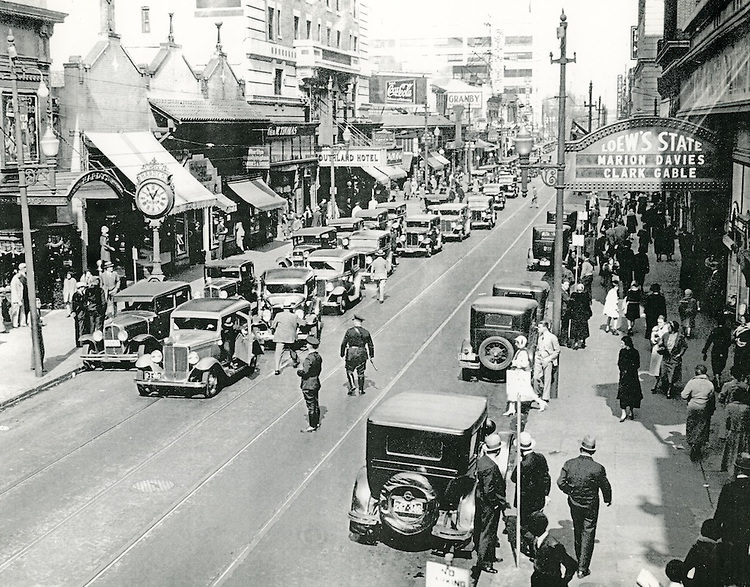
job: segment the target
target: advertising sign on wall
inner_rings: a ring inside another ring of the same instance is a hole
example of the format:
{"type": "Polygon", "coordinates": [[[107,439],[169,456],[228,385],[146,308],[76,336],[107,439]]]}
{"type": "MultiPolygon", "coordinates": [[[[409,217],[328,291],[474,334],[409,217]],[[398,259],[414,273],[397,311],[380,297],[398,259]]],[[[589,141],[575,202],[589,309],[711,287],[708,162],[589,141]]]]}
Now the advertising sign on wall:
{"type": "Polygon", "coordinates": [[[248,147],[247,155],[245,161],[246,165],[246,169],[266,169],[270,168],[270,150],[268,146],[255,146],[251,147],[248,147]]]}
{"type": "MultiPolygon", "coordinates": [[[[336,148],[334,151],[335,155],[334,162],[335,166],[363,167],[387,165],[387,157],[385,149],[371,148],[336,148]]],[[[319,156],[319,165],[323,167],[330,167],[331,155],[331,148],[323,148],[319,156]]]]}
{"type": "Polygon", "coordinates": [[[476,108],[481,106],[482,100],[482,92],[447,92],[447,107],[450,108],[454,106],[461,105],[476,108]]]}
{"type": "Polygon", "coordinates": [[[386,81],[385,100],[388,103],[415,103],[416,93],[416,79],[404,79],[402,80],[390,80],[386,81]]]}

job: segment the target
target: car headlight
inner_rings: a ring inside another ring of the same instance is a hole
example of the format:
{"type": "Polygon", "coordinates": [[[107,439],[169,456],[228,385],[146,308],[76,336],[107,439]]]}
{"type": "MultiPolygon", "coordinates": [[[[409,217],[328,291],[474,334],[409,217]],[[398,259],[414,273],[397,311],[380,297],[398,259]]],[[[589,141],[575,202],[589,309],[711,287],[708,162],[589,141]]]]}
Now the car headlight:
{"type": "Polygon", "coordinates": [[[225,290],[220,290],[218,298],[219,297],[220,299],[224,299],[228,298],[228,292],[225,290]]]}
{"type": "Polygon", "coordinates": [[[98,330],[93,333],[92,338],[93,336],[94,341],[99,342],[103,340],[103,335],[102,331],[98,330]]]}
{"type": "Polygon", "coordinates": [[[368,255],[367,255],[365,259],[366,260],[366,264],[370,265],[373,261],[373,260],[372,256],[368,255]]]}
{"type": "Polygon", "coordinates": [[[304,311],[300,308],[298,308],[295,312],[295,314],[299,320],[303,320],[304,318],[304,311]]]}
{"type": "Polygon", "coordinates": [[[161,351],[157,349],[157,350],[152,351],[150,355],[151,361],[154,363],[161,363],[162,359],[163,359],[163,355],[161,351]]]}
{"type": "Polygon", "coordinates": [[[123,342],[127,341],[128,337],[128,332],[125,330],[120,330],[118,334],[118,341],[119,339],[122,343],[123,342]]]}
{"type": "Polygon", "coordinates": [[[190,365],[194,365],[198,363],[200,358],[197,352],[193,351],[188,354],[188,362],[190,365]]]}
{"type": "Polygon", "coordinates": [[[343,238],[342,241],[342,245],[345,247],[349,245],[349,239],[347,238],[343,238]]]}
{"type": "Polygon", "coordinates": [[[309,257],[310,253],[309,251],[304,251],[302,255],[303,255],[303,258],[307,259],[309,257]]]}
{"type": "Polygon", "coordinates": [[[327,282],[325,288],[327,293],[333,291],[334,287],[334,284],[331,282],[327,282]]]}
{"type": "Polygon", "coordinates": [[[423,235],[419,235],[418,239],[418,243],[419,242],[421,243],[425,241],[425,236],[423,235]]]}
{"type": "Polygon", "coordinates": [[[262,318],[265,322],[269,322],[270,321],[272,317],[272,313],[270,309],[267,308],[263,310],[262,314],[262,318]]]}

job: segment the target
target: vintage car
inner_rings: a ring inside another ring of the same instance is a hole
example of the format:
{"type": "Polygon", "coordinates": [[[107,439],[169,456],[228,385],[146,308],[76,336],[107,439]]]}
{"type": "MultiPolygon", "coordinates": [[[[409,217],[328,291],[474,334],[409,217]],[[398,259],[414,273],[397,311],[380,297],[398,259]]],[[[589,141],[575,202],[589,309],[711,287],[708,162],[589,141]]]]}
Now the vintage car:
{"type": "MultiPolygon", "coordinates": [[[[555,232],[556,228],[554,224],[547,224],[534,226],[532,230],[532,245],[528,252],[527,263],[527,270],[532,271],[547,271],[552,268],[554,261],[555,232]]],[[[567,256],[570,240],[570,228],[566,223],[563,227],[564,234],[563,237],[563,257],[567,256]]]]}
{"type": "Polygon", "coordinates": [[[407,216],[404,234],[402,234],[397,243],[397,250],[399,254],[406,254],[421,253],[429,257],[436,251],[442,250],[442,235],[440,229],[440,220],[439,216],[430,214],[407,216]]]}
{"type": "Polygon", "coordinates": [[[363,278],[366,282],[370,280],[370,266],[376,254],[381,253],[385,258],[389,275],[394,271],[397,264],[394,255],[394,243],[391,231],[369,230],[364,230],[353,233],[350,240],[349,249],[361,252],[365,254],[365,268],[363,272],[363,278]]]}
{"type": "Polygon", "coordinates": [[[472,303],[470,311],[470,337],[463,341],[458,356],[462,379],[467,382],[474,376],[495,376],[505,371],[509,366],[515,353],[514,340],[518,335],[524,335],[528,341],[528,348],[533,350],[537,336],[536,328],[538,304],[534,299],[504,297],[480,297],[472,303]]]}
{"type": "MultiPolygon", "coordinates": [[[[373,544],[379,539],[416,540],[430,536],[440,550],[465,546],[472,537],[475,507],[476,468],[483,440],[489,431],[487,398],[445,393],[404,392],[387,398],[372,411],[367,420],[366,463],[358,472],[354,485],[349,520],[350,538],[358,542],[373,544]]],[[[513,433],[501,432],[502,448],[497,460],[504,477],[507,472],[513,433]]]]}
{"type": "Polygon", "coordinates": [[[455,192],[448,190],[446,186],[440,186],[437,191],[426,193],[423,198],[425,206],[429,209],[429,207],[452,202],[455,198],[455,192]]]}
{"type": "Polygon", "coordinates": [[[384,209],[388,211],[389,226],[390,230],[394,237],[394,239],[401,235],[403,232],[407,211],[407,206],[405,202],[384,202],[377,205],[377,209],[384,209]]]}
{"type": "Polygon", "coordinates": [[[470,227],[485,227],[490,229],[494,228],[496,221],[496,214],[493,206],[494,202],[494,198],[487,194],[483,195],[472,195],[467,198],[466,202],[468,206],[470,217],[470,227]]]}
{"type": "Polygon", "coordinates": [[[140,396],[158,395],[202,395],[206,398],[212,398],[225,386],[245,374],[253,371],[255,367],[251,336],[252,322],[250,303],[243,299],[199,298],[183,304],[172,313],[170,335],[164,342],[162,349],[141,356],[135,365],[138,370],[135,380],[140,396]]]}
{"type": "Polygon", "coordinates": [[[337,232],[335,227],[326,226],[324,227],[314,227],[299,229],[292,237],[293,250],[289,256],[277,260],[277,264],[282,267],[305,267],[307,258],[310,253],[319,249],[332,249],[337,248],[338,244],[337,239],[337,232]]]}
{"type": "Polygon", "coordinates": [[[540,280],[521,280],[509,277],[500,279],[493,284],[492,295],[499,297],[512,297],[532,299],[538,303],[537,321],[543,321],[546,311],[546,306],[549,295],[550,287],[546,281],[540,280]]]}
{"type": "Polygon", "coordinates": [[[363,219],[363,229],[382,230],[389,230],[389,216],[388,211],[382,208],[376,208],[374,209],[363,209],[357,213],[357,217],[363,219]]]}
{"type": "Polygon", "coordinates": [[[360,300],[363,294],[362,286],[363,272],[365,268],[365,254],[360,251],[351,249],[342,249],[326,250],[322,249],[311,254],[308,259],[308,267],[315,273],[316,283],[316,294],[320,301],[322,308],[335,308],[338,313],[342,314],[350,307],[360,300]]]}
{"type": "Polygon", "coordinates": [[[503,210],[506,205],[506,192],[501,188],[500,184],[494,183],[486,183],[482,189],[482,194],[492,198],[492,206],[494,210],[503,210]]]}
{"type": "Polygon", "coordinates": [[[496,175],[496,183],[505,194],[507,198],[514,198],[518,196],[517,178],[513,175],[500,173],[496,175]]]}
{"type": "Polygon", "coordinates": [[[254,272],[254,263],[249,254],[245,253],[220,259],[208,260],[204,266],[204,297],[214,297],[223,298],[240,297],[252,303],[257,308],[257,301],[256,280],[254,272]]]}
{"type": "Polygon", "coordinates": [[[336,228],[336,234],[338,246],[346,249],[349,245],[349,237],[353,232],[361,230],[363,227],[363,220],[358,217],[342,217],[328,221],[328,226],[336,228]]]}
{"type": "MultiPolygon", "coordinates": [[[[301,324],[298,332],[298,342],[306,339],[308,335],[320,337],[322,327],[320,302],[316,294],[316,280],[314,271],[307,267],[303,268],[289,267],[291,268],[274,268],[266,270],[259,279],[258,314],[254,328],[256,337],[260,343],[267,346],[272,344],[273,334],[270,328],[277,313],[287,305],[291,305],[301,324]]],[[[338,249],[326,249],[332,251],[338,249]]]]}
{"type": "Polygon", "coordinates": [[[140,281],[118,292],[113,298],[117,314],[105,322],[102,330],[79,337],[84,349],[81,358],[84,369],[90,370],[98,367],[107,368],[133,368],[140,356],[162,348],[162,341],[169,333],[170,317],[174,309],[181,304],[191,299],[191,288],[189,283],[178,281],[140,281]]]}
{"type": "Polygon", "coordinates": [[[469,237],[471,233],[469,212],[467,204],[463,203],[446,203],[435,206],[431,206],[429,210],[440,217],[441,231],[444,240],[451,239],[463,240],[469,237]]]}

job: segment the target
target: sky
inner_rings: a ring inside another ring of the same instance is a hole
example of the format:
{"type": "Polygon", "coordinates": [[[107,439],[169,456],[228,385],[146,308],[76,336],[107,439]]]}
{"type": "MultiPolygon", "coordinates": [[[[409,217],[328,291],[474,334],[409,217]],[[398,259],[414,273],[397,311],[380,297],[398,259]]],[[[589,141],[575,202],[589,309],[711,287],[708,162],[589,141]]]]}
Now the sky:
{"type": "MultiPolygon", "coordinates": [[[[600,94],[610,112],[615,113],[617,74],[623,74],[636,63],[630,60],[630,27],[637,24],[638,0],[531,0],[535,42],[535,83],[544,97],[556,96],[559,85],[559,66],[549,64],[549,53],[553,52],[555,58],[559,58],[559,41],[555,34],[563,8],[567,17],[567,53],[569,58],[576,52],[576,62],[567,66],[567,94],[587,97],[589,80],[594,84],[594,102],[600,94]]],[[[487,28],[482,24],[488,21],[489,5],[503,11],[502,5],[507,4],[510,11],[527,6],[527,0],[393,0],[369,0],[370,39],[400,37],[440,36],[471,27],[478,34],[487,33],[487,28]]]]}

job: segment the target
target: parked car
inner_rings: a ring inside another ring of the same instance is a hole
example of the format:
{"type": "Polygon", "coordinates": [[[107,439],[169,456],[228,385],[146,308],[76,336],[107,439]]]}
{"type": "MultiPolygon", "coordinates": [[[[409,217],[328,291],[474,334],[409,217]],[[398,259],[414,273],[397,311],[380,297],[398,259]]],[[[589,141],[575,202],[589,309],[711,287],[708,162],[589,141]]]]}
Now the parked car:
{"type": "Polygon", "coordinates": [[[322,249],[311,254],[308,259],[308,266],[315,273],[316,283],[316,294],[320,301],[322,308],[335,308],[339,314],[343,314],[348,308],[360,300],[363,294],[362,287],[363,272],[365,268],[365,254],[357,250],[349,249],[322,250],[322,249]]]}
{"type": "Polygon", "coordinates": [[[470,338],[463,341],[458,356],[462,379],[467,382],[475,375],[480,376],[497,375],[506,370],[509,366],[515,353],[514,340],[519,335],[525,336],[529,342],[528,347],[533,350],[537,336],[536,330],[538,305],[535,300],[509,297],[480,297],[472,303],[470,313],[470,338]]]}
{"type": "Polygon", "coordinates": [[[388,230],[389,226],[388,211],[381,208],[376,208],[374,209],[363,209],[357,213],[357,217],[363,219],[363,228],[375,230],[388,230]]]}
{"type": "Polygon", "coordinates": [[[513,175],[509,174],[499,173],[496,176],[496,182],[505,194],[507,198],[514,198],[518,196],[517,178],[513,175]]]}
{"type": "Polygon", "coordinates": [[[366,282],[370,280],[370,267],[377,253],[382,253],[386,261],[389,275],[394,271],[397,264],[394,255],[394,243],[391,231],[365,230],[353,233],[350,240],[349,249],[361,252],[365,254],[365,268],[363,272],[363,278],[366,282]]]}
{"type": "Polygon", "coordinates": [[[342,217],[328,221],[328,226],[336,228],[336,234],[338,246],[346,249],[349,245],[349,238],[352,233],[361,230],[363,227],[363,220],[359,217],[342,217]]]}
{"type": "Polygon", "coordinates": [[[404,234],[400,238],[397,244],[397,250],[399,254],[403,254],[422,253],[429,257],[435,252],[441,250],[443,245],[442,236],[440,229],[440,218],[436,215],[426,214],[407,217],[404,234]]]}
{"type": "Polygon", "coordinates": [[[492,198],[492,204],[493,210],[503,210],[506,205],[506,191],[497,183],[486,183],[482,189],[482,193],[484,196],[488,196],[492,198]]]}
{"type": "Polygon", "coordinates": [[[83,352],[81,356],[83,367],[88,370],[96,368],[133,368],[139,356],[161,349],[163,339],[169,335],[170,316],[175,308],[191,298],[191,288],[189,283],[178,281],[157,281],[153,282],[141,281],[118,292],[113,298],[117,314],[104,322],[103,330],[81,336],[80,340],[83,346],[83,352]]]}
{"type": "Polygon", "coordinates": [[[427,192],[424,197],[424,206],[428,209],[432,206],[441,205],[439,204],[449,203],[453,201],[455,197],[455,192],[449,191],[447,187],[443,185],[441,185],[436,192],[427,192]]]}
{"type": "Polygon", "coordinates": [[[337,236],[337,232],[335,227],[314,227],[299,229],[292,237],[293,248],[290,256],[277,259],[277,264],[282,267],[305,267],[307,258],[312,252],[322,248],[327,249],[334,249],[338,247],[337,236]]]}
{"type": "Polygon", "coordinates": [[[407,205],[403,202],[384,202],[377,205],[377,209],[384,209],[388,211],[389,228],[395,240],[403,233],[407,211],[407,205]]]}
{"type": "Polygon", "coordinates": [[[250,302],[257,310],[257,302],[256,279],[254,271],[254,263],[249,254],[244,254],[231,256],[223,259],[207,260],[204,266],[204,297],[214,297],[223,298],[240,297],[250,302]]]}
{"type": "Polygon", "coordinates": [[[314,271],[308,268],[274,268],[266,270],[261,276],[259,282],[258,307],[258,314],[254,328],[256,337],[260,343],[267,346],[272,343],[273,335],[271,328],[275,314],[288,304],[292,306],[301,323],[298,333],[298,340],[306,339],[308,335],[313,335],[319,338],[322,328],[322,324],[320,312],[320,302],[316,295],[316,281],[314,271]]]}
{"type": "Polygon", "coordinates": [[[538,303],[537,322],[543,321],[546,310],[547,299],[549,295],[550,287],[546,281],[540,280],[520,280],[516,278],[508,277],[496,281],[493,285],[492,295],[498,297],[504,296],[509,297],[532,299],[538,303]]]}
{"type": "Polygon", "coordinates": [[[468,206],[464,203],[447,203],[436,206],[431,206],[430,211],[440,217],[441,231],[443,239],[452,239],[463,240],[470,236],[470,220],[468,206]]]}
{"type": "MultiPolygon", "coordinates": [[[[532,230],[532,243],[528,252],[527,265],[527,270],[532,271],[540,270],[545,271],[552,269],[554,261],[555,229],[555,224],[535,225],[532,230]]],[[[564,232],[563,239],[563,258],[567,255],[569,247],[570,237],[570,228],[567,224],[562,227],[564,232]]]]}
{"type": "Polygon", "coordinates": [[[162,349],[140,356],[136,364],[138,371],[135,382],[140,395],[202,395],[207,398],[215,396],[222,388],[255,368],[255,358],[252,351],[252,320],[250,303],[242,299],[200,298],[184,303],[172,313],[170,335],[164,342],[162,349]]]}
{"type": "Polygon", "coordinates": [[[470,227],[485,227],[489,229],[494,228],[496,222],[494,206],[494,198],[488,194],[484,195],[473,195],[468,197],[467,201],[470,217],[470,227]]]}
{"type": "MultiPolygon", "coordinates": [[[[476,467],[483,441],[488,431],[488,410],[486,398],[446,393],[405,392],[387,398],[372,411],[367,420],[366,462],[356,475],[349,514],[350,537],[357,542],[372,543],[381,538],[397,538],[403,543],[431,535],[439,548],[446,550],[452,546],[460,548],[469,542],[473,531],[475,507],[476,467]]],[[[502,432],[503,445],[497,461],[504,476],[507,472],[513,433],[502,432]]]]}

